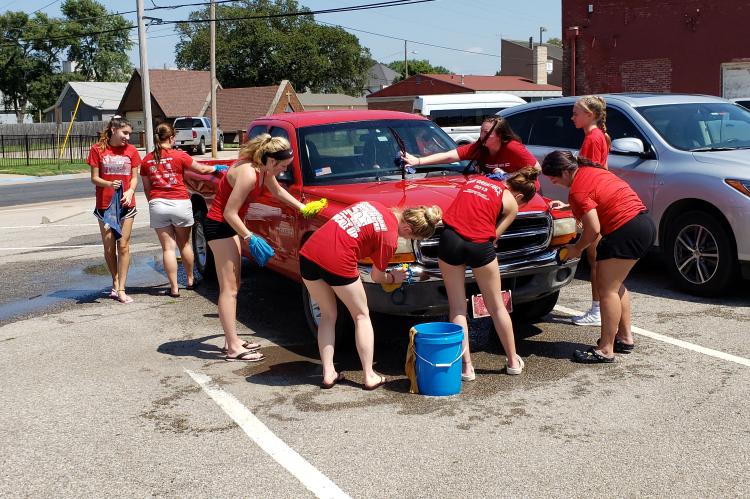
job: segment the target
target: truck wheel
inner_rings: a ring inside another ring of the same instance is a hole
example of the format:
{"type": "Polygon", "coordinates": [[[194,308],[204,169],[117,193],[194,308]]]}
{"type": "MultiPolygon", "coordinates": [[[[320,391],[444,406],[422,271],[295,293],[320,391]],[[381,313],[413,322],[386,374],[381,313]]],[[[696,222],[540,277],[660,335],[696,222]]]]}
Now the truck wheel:
{"type": "Polygon", "coordinates": [[[217,144],[217,150],[219,151],[223,151],[224,149],[224,139],[223,135],[220,135],[217,144]]]}
{"type": "Polygon", "coordinates": [[[559,297],[559,290],[551,294],[534,301],[517,305],[514,304],[514,309],[512,315],[513,319],[520,320],[526,322],[535,322],[542,319],[554,309],[559,297]]]}
{"type": "Polygon", "coordinates": [[[206,146],[205,139],[203,138],[201,138],[198,146],[197,151],[199,154],[204,155],[206,152],[206,146]]]}
{"type": "MultiPolygon", "coordinates": [[[[350,314],[347,308],[337,299],[338,312],[337,310],[336,333],[336,347],[348,347],[354,344],[354,325],[350,314]]],[[[302,302],[305,318],[309,332],[315,340],[317,337],[317,331],[320,318],[320,311],[317,305],[310,295],[306,286],[302,283],[302,302]]]]}
{"type": "Polygon", "coordinates": [[[728,291],[739,273],[737,259],[732,238],[723,225],[711,215],[700,211],[691,211],[677,218],[667,235],[666,244],[663,251],[671,274],[681,288],[690,293],[701,296],[716,296],[728,291]]]}
{"type": "Polygon", "coordinates": [[[205,219],[206,213],[200,209],[194,213],[194,224],[192,228],[192,238],[191,242],[195,261],[195,267],[204,279],[215,280],[216,276],[214,264],[214,258],[206,239],[205,234],[205,219]]]}

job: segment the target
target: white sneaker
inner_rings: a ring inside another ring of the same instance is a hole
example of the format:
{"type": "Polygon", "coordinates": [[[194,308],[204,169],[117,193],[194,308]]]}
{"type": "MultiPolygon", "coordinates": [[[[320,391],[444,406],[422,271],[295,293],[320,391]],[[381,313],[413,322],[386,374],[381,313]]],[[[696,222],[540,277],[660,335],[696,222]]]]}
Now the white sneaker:
{"type": "Polygon", "coordinates": [[[580,316],[575,316],[571,318],[571,322],[575,325],[582,326],[601,326],[601,316],[600,311],[593,312],[590,308],[584,315],[580,316]]]}

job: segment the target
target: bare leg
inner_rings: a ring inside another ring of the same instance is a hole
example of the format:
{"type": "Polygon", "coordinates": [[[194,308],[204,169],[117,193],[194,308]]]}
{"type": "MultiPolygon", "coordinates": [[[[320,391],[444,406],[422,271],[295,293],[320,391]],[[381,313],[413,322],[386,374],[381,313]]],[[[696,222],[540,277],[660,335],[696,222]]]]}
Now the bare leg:
{"type": "MultiPolygon", "coordinates": [[[[622,319],[623,307],[620,292],[624,289],[623,282],[635,264],[638,260],[608,259],[599,261],[599,291],[601,299],[601,312],[602,316],[601,337],[598,343],[601,354],[611,358],[614,354],[614,343],[619,325],[622,319]]],[[[626,323],[630,324],[630,317],[626,317],[626,323]]],[[[627,312],[630,313],[630,307],[627,307],[627,312]]]]}
{"type": "Polygon", "coordinates": [[[337,308],[336,297],[331,286],[321,279],[314,281],[304,280],[304,284],[307,288],[311,296],[320,307],[321,317],[320,322],[318,327],[317,338],[323,371],[323,384],[331,384],[337,378],[338,374],[335,369],[334,364],[335,327],[337,316],[337,308]]]}
{"type": "Polygon", "coordinates": [[[105,262],[112,278],[112,289],[116,291],[120,288],[119,284],[117,259],[116,242],[113,233],[110,229],[105,229],[103,221],[99,221],[99,225],[104,251],[105,262]]]}
{"type": "Polygon", "coordinates": [[[121,220],[121,237],[117,242],[117,246],[118,258],[117,262],[119,286],[118,292],[120,302],[133,301],[127,295],[125,291],[128,271],[130,262],[130,248],[129,248],[134,218],[129,218],[121,220]]]}
{"type": "Polygon", "coordinates": [[[592,301],[596,302],[600,302],[600,296],[598,288],[598,272],[596,256],[597,256],[597,248],[598,244],[601,239],[600,235],[587,249],[587,259],[590,266],[590,271],[592,295],[592,301]]]}
{"type": "Polygon", "coordinates": [[[453,323],[462,327],[464,332],[464,336],[462,344],[463,351],[462,374],[469,376],[475,373],[470,353],[468,329],[465,284],[465,265],[455,266],[438,259],[439,266],[444,282],[449,303],[449,320],[453,323]]]}
{"type": "Polygon", "coordinates": [[[185,270],[187,278],[187,285],[191,287],[194,283],[194,255],[190,241],[192,227],[174,227],[177,246],[179,249],[182,260],[183,267],[185,270]]]}
{"type": "Polygon", "coordinates": [[[332,288],[337,297],[344,303],[352,316],[355,326],[355,341],[361,362],[364,374],[365,386],[373,386],[381,382],[381,376],[375,372],[373,368],[374,346],[374,333],[368,309],[365,291],[361,279],[344,286],[336,286],[332,288]]]}
{"type": "Polygon", "coordinates": [[[163,265],[169,281],[171,294],[177,294],[179,291],[177,277],[176,244],[174,227],[170,225],[167,227],[155,229],[162,247],[163,253],[163,265]]]}
{"type": "Polygon", "coordinates": [[[621,318],[618,327],[618,331],[616,337],[617,339],[626,344],[632,344],[634,343],[631,326],[631,302],[630,293],[624,285],[620,288],[619,292],[621,304],[621,318]]]}
{"type": "Polygon", "coordinates": [[[492,318],[495,329],[506,354],[508,367],[513,368],[521,367],[516,352],[514,335],[512,322],[509,314],[502,301],[501,290],[501,280],[497,262],[493,261],[482,267],[473,269],[474,275],[483,297],[485,305],[492,318]]]}
{"type": "MultiPolygon", "coordinates": [[[[228,356],[234,357],[248,350],[243,347],[243,342],[236,333],[236,314],[237,296],[240,283],[241,257],[239,236],[232,237],[210,241],[209,245],[215,257],[215,264],[220,290],[218,302],[218,309],[219,317],[225,336],[225,340],[228,356]]],[[[257,358],[262,358],[262,354],[256,353],[247,357],[248,359],[257,358]]]]}

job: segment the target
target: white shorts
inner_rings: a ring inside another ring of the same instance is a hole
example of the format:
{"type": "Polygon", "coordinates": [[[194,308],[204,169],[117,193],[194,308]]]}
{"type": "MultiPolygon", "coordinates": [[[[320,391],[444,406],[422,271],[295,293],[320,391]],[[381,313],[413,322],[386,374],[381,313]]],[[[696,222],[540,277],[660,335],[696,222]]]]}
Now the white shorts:
{"type": "Polygon", "coordinates": [[[149,200],[150,227],[156,229],[166,228],[171,225],[177,227],[191,227],[194,223],[191,200],[187,199],[178,199],[180,200],[158,198],[149,200]]]}

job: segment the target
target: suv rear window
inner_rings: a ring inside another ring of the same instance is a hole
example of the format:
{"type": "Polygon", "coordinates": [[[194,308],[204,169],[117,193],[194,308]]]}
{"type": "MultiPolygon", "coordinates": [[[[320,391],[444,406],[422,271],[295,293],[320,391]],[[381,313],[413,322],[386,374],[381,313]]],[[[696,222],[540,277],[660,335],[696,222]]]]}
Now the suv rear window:
{"type": "Polygon", "coordinates": [[[179,119],[175,120],[173,127],[176,129],[191,129],[193,120],[190,118],[182,118],[184,119],[179,119]]]}

